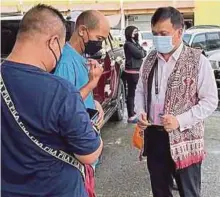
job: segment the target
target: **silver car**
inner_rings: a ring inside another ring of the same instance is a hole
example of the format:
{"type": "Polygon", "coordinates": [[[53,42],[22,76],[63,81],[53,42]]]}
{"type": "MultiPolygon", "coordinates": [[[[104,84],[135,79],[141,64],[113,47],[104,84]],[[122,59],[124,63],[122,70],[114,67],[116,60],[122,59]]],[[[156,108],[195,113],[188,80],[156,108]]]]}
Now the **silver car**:
{"type": "Polygon", "coordinates": [[[147,53],[148,55],[149,53],[153,48],[153,35],[151,31],[139,31],[139,42],[140,44],[144,49],[147,53]]]}
{"type": "Polygon", "coordinates": [[[213,53],[209,58],[211,64],[214,71],[215,76],[218,89],[218,93],[219,99],[220,101],[220,51],[213,53]]]}
{"type": "Polygon", "coordinates": [[[184,34],[183,39],[190,47],[203,49],[208,57],[217,52],[220,52],[220,27],[206,26],[202,26],[197,28],[196,27],[186,30],[184,34]]]}

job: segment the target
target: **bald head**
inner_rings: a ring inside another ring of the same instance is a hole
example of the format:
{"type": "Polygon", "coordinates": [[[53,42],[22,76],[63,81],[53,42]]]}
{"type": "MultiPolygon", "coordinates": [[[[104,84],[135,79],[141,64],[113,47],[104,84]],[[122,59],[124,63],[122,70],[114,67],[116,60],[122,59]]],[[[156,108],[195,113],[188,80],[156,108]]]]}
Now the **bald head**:
{"type": "Polygon", "coordinates": [[[82,12],[78,17],[76,23],[76,30],[79,26],[83,25],[87,27],[89,31],[90,30],[93,30],[99,28],[100,28],[101,25],[103,25],[106,27],[104,28],[109,28],[109,23],[107,19],[101,12],[94,10],[89,10],[82,12]]]}
{"type": "Polygon", "coordinates": [[[81,54],[85,52],[89,54],[88,50],[87,49],[89,48],[94,52],[95,52],[102,46],[102,42],[108,37],[110,31],[110,27],[108,19],[100,12],[95,10],[89,10],[81,13],[78,17],[76,21],[75,30],[72,35],[70,41],[72,47],[76,49],[81,54]],[[86,47],[89,43],[89,47],[87,48],[86,47]]]}
{"type": "Polygon", "coordinates": [[[66,31],[65,24],[65,20],[61,13],[59,11],[52,7],[47,5],[39,4],[28,11],[24,16],[20,24],[20,26],[18,34],[18,39],[21,38],[26,38],[28,37],[33,38],[35,34],[46,35],[52,35],[56,34],[60,36],[64,36],[66,31]]]}

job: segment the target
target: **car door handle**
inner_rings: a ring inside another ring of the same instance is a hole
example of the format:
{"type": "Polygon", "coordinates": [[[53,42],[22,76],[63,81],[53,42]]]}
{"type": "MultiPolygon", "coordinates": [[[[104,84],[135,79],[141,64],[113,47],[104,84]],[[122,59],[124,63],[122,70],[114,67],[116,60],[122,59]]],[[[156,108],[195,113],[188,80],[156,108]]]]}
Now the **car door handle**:
{"type": "Polygon", "coordinates": [[[115,66],[116,61],[115,60],[111,60],[111,66],[115,66]]]}
{"type": "Polygon", "coordinates": [[[117,65],[118,64],[120,65],[123,64],[123,58],[119,56],[116,58],[117,65]]]}

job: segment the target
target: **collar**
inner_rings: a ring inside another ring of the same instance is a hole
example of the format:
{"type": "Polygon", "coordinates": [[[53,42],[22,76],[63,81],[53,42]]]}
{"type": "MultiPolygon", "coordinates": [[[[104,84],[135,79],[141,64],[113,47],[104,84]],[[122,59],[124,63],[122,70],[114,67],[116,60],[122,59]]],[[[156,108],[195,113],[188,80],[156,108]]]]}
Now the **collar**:
{"type": "MultiPolygon", "coordinates": [[[[172,57],[176,62],[178,60],[183,49],[183,41],[180,45],[171,56],[168,61],[169,62],[172,57]]],[[[157,56],[164,61],[165,61],[163,57],[160,53],[157,53],[157,56]]]]}
{"type": "Polygon", "coordinates": [[[86,64],[87,61],[85,57],[83,57],[80,53],[79,54],[77,50],[76,52],[76,49],[71,46],[69,42],[66,42],[65,47],[66,45],[67,50],[71,53],[72,57],[76,57],[74,59],[76,58],[82,61],[83,64],[86,64]]]}

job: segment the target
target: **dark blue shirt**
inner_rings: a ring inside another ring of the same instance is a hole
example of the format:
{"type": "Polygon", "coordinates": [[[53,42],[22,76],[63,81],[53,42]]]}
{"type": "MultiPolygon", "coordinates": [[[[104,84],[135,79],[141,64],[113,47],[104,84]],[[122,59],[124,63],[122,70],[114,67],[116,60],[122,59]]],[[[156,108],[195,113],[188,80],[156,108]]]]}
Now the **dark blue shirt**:
{"type": "MultiPolygon", "coordinates": [[[[93,153],[100,145],[100,137],[93,131],[89,117],[79,93],[73,85],[67,81],[59,77],[49,74],[34,66],[5,61],[1,67],[2,76],[6,86],[22,121],[30,133],[40,141],[49,147],[80,155],[85,155],[93,153]]],[[[1,121],[2,155],[1,159],[2,169],[2,196],[17,197],[87,197],[84,187],[84,184],[80,173],[77,169],[66,163],[55,158],[42,150],[33,143],[24,133],[19,127],[10,113],[4,101],[1,96],[1,121]]]]}

